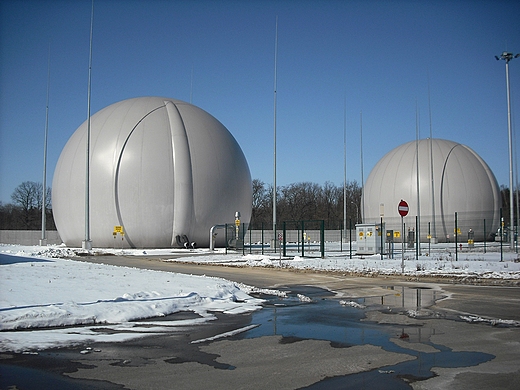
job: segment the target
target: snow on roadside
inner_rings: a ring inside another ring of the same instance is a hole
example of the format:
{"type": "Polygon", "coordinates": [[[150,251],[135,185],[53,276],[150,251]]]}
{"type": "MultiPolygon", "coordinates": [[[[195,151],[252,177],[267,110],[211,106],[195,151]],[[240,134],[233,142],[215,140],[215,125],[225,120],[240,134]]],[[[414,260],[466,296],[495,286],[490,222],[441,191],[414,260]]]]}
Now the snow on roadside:
{"type": "Polygon", "coordinates": [[[220,253],[194,256],[169,258],[167,261],[187,263],[218,264],[227,266],[284,268],[293,269],[342,272],[369,276],[388,275],[425,276],[494,279],[520,280],[520,264],[517,253],[505,253],[504,261],[500,261],[500,254],[495,252],[481,253],[470,253],[460,254],[457,261],[453,255],[441,250],[429,256],[422,255],[416,260],[413,256],[407,255],[403,264],[400,258],[389,259],[386,255],[382,260],[380,255],[365,256],[361,257],[357,256],[349,257],[348,253],[331,253],[324,258],[314,257],[301,257],[297,255],[292,258],[278,258],[273,255],[266,255],[248,254],[244,256],[240,254],[232,254],[224,255],[220,253]]]}
{"type": "MultiPolygon", "coordinates": [[[[236,314],[254,311],[261,308],[263,300],[251,297],[233,282],[218,278],[89,263],[51,257],[49,253],[55,254],[63,248],[47,248],[48,253],[36,247],[28,248],[0,246],[0,267],[2,280],[0,291],[0,351],[22,351],[28,348],[46,348],[59,345],[69,345],[87,340],[114,341],[136,337],[152,332],[165,332],[167,327],[176,326],[175,321],[169,321],[153,328],[130,321],[155,317],[162,317],[181,311],[191,311],[201,316],[188,324],[195,325],[217,318],[211,312],[218,312],[236,314]],[[101,328],[111,330],[101,332],[94,330],[101,328]],[[31,333],[22,329],[39,329],[31,333]]],[[[181,326],[187,326],[185,319],[181,326]]]]}
{"type": "Polygon", "coordinates": [[[260,324],[252,324],[235,330],[223,333],[210,337],[202,339],[196,340],[191,341],[191,344],[196,344],[208,341],[212,341],[232,336],[237,334],[242,333],[260,326],[260,324]]]}
{"type": "MultiPolygon", "coordinates": [[[[350,257],[348,251],[326,253],[325,259],[319,258],[319,252],[308,252],[310,257],[300,257],[297,253],[289,257],[280,258],[278,254],[244,254],[231,252],[226,254],[222,248],[211,252],[204,248],[192,250],[178,249],[149,249],[145,250],[119,249],[97,249],[98,254],[107,254],[133,256],[156,256],[166,261],[188,263],[197,263],[243,267],[254,267],[285,268],[305,270],[334,271],[371,276],[384,275],[427,276],[468,278],[520,280],[520,255],[514,252],[504,251],[502,262],[497,248],[491,248],[485,253],[481,250],[459,252],[457,259],[452,248],[437,244],[430,254],[423,249],[424,254],[415,259],[411,252],[405,253],[405,261],[401,262],[400,253],[396,252],[395,258],[391,259],[386,256],[382,259],[379,254],[370,256],[354,256],[350,257]]],[[[39,256],[55,258],[72,258],[81,250],[75,250],[61,246],[40,247],[0,245],[0,252],[17,254],[24,256],[39,256]]]]}
{"type": "Polygon", "coordinates": [[[343,306],[351,307],[359,309],[364,309],[367,307],[354,301],[352,301],[340,300],[339,303],[343,306]]]}
{"type": "MultiPolygon", "coordinates": [[[[174,327],[193,326],[217,319],[212,312],[235,314],[261,309],[263,301],[249,294],[268,294],[286,298],[286,292],[252,287],[222,279],[74,261],[80,250],[57,246],[17,246],[0,244],[0,269],[2,281],[0,291],[0,351],[26,351],[98,341],[115,342],[156,333],[170,332],[174,327]],[[178,321],[145,321],[152,317],[163,317],[179,311],[190,311],[199,315],[196,319],[178,321]]],[[[245,267],[272,267],[341,272],[345,274],[427,276],[515,280],[520,280],[520,264],[517,253],[506,252],[503,262],[497,252],[474,252],[460,253],[457,261],[447,249],[439,248],[429,256],[420,256],[418,260],[408,255],[405,260],[384,258],[379,255],[350,258],[347,252],[328,254],[324,259],[307,257],[280,258],[276,255],[267,255],[226,253],[222,250],[210,252],[206,249],[188,250],[163,249],[149,250],[95,250],[100,254],[136,256],[155,256],[163,261],[187,262],[245,267]]],[[[479,318],[462,318],[467,321],[480,322],[479,318]]],[[[303,295],[301,301],[311,300],[303,295]]],[[[345,300],[344,305],[355,305],[345,300]]]]}
{"type": "Polygon", "coordinates": [[[518,327],[520,326],[520,322],[518,321],[513,320],[493,319],[489,319],[471,315],[461,315],[460,318],[465,321],[471,323],[479,323],[488,324],[494,326],[501,326],[501,325],[518,327]]]}

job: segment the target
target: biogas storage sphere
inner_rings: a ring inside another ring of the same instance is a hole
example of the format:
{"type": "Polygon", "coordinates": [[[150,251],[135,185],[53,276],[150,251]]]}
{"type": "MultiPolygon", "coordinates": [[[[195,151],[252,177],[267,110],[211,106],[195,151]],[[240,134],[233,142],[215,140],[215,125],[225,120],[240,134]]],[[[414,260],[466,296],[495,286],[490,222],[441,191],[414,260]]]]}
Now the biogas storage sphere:
{"type": "MultiPolygon", "coordinates": [[[[252,206],[252,191],[250,171],[242,150],[230,132],[216,119],[204,110],[183,101],[158,97],[142,97],[122,101],[108,106],[91,117],[89,177],[90,238],[94,247],[168,248],[194,242],[199,246],[209,246],[209,231],[214,225],[234,222],[235,212],[240,212],[242,223],[249,222],[252,206]]],[[[87,120],[73,134],[62,151],[55,170],[52,189],[53,211],[56,225],[63,242],[68,246],[80,246],[86,235],[86,152],[88,125],[87,120]]],[[[217,245],[224,245],[224,233],[217,235],[217,245]]]]}
{"type": "Polygon", "coordinates": [[[489,239],[499,226],[501,197],[496,179],[489,167],[473,150],[462,144],[440,139],[425,139],[406,143],[388,152],[376,165],[371,172],[363,189],[362,206],[364,213],[364,222],[379,223],[381,216],[385,220],[387,230],[401,230],[401,223],[397,205],[404,199],[409,205],[409,215],[405,218],[406,228],[416,229],[416,217],[420,218],[419,229],[423,243],[429,236],[440,242],[454,238],[455,229],[455,212],[458,216],[457,230],[461,240],[466,240],[468,230],[474,231],[474,240],[489,239]]]}

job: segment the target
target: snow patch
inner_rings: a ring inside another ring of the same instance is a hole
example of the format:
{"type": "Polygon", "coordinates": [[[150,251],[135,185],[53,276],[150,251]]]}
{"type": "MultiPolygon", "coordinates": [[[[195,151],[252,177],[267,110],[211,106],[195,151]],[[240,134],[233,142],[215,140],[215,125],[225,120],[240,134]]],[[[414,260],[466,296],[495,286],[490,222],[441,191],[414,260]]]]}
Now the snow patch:
{"type": "Polygon", "coordinates": [[[360,309],[365,309],[366,307],[366,306],[353,301],[349,301],[341,300],[339,302],[342,306],[346,306],[355,308],[360,309]]]}

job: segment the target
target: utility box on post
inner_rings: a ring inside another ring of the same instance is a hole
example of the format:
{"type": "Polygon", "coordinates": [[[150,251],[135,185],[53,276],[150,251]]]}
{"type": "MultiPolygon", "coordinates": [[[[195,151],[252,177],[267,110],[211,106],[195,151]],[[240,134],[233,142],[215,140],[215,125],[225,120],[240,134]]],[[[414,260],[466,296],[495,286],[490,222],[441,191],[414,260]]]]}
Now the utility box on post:
{"type": "Polygon", "coordinates": [[[357,255],[371,255],[384,252],[384,244],[386,240],[386,235],[384,225],[378,224],[373,223],[373,224],[356,224],[357,248],[357,255]]]}

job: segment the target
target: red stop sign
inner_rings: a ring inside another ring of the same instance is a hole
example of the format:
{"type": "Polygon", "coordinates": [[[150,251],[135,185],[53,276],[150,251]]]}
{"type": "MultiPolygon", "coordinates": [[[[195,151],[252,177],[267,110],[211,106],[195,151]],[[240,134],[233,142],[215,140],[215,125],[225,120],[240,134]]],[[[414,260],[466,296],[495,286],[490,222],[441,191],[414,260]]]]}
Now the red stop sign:
{"type": "Polygon", "coordinates": [[[398,206],[398,211],[401,216],[401,217],[405,217],[408,213],[409,209],[409,207],[406,201],[402,200],[401,200],[398,206]]]}

